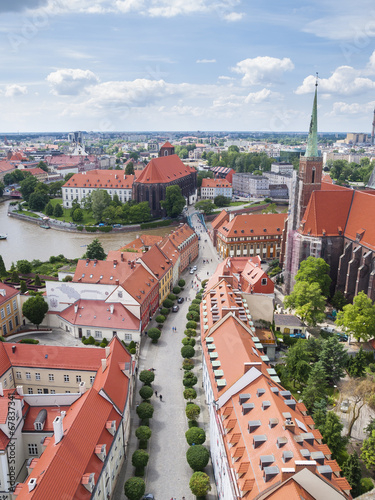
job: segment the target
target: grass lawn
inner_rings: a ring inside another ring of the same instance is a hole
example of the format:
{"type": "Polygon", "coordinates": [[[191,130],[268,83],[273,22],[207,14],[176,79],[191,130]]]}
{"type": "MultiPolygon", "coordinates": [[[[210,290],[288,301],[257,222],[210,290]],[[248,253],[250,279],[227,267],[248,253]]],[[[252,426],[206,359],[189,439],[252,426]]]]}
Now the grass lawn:
{"type": "Polygon", "coordinates": [[[36,213],[25,210],[20,211],[18,210],[13,212],[27,216],[35,218],[41,218],[36,213]]]}
{"type": "MultiPolygon", "coordinates": [[[[83,215],[83,220],[79,222],[76,223],[79,225],[95,225],[97,221],[93,218],[92,213],[82,209],[83,215]]],[[[65,220],[65,222],[74,222],[71,216],[70,215],[70,210],[72,209],[64,209],[63,207],[63,216],[59,217],[54,217],[52,214],[51,218],[62,221],[65,220]]],[[[50,203],[54,206],[59,203],[62,207],[62,199],[60,198],[54,198],[50,200],[50,203]]],[[[45,210],[42,212],[45,213],[45,210]]]]}

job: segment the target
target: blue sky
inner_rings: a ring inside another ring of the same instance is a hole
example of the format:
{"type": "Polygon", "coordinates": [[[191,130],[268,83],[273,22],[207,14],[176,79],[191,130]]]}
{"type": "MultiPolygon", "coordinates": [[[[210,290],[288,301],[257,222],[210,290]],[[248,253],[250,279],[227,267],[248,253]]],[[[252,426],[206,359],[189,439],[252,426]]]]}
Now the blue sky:
{"type": "Polygon", "coordinates": [[[0,133],[16,131],[23,132],[89,130],[97,131],[218,130],[306,131],[309,125],[316,72],[319,72],[319,131],[370,132],[375,100],[375,6],[372,0],[359,0],[355,5],[347,0],[320,0],[300,2],[293,0],[269,0],[265,2],[245,0],[0,0],[0,133]]]}

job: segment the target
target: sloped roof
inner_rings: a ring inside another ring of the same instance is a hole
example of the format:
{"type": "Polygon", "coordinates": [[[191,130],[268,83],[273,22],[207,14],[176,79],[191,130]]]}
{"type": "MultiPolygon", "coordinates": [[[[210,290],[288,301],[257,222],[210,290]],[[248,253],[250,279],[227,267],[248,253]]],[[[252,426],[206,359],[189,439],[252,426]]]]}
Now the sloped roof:
{"type": "Polygon", "coordinates": [[[10,442],[10,438],[7,437],[4,432],[0,429],[0,450],[5,451],[7,446],[9,443],[10,442]]]}
{"type": "Polygon", "coordinates": [[[285,219],[287,218],[287,214],[244,214],[242,215],[237,215],[229,222],[225,222],[218,230],[218,232],[229,238],[236,237],[251,237],[263,235],[281,235],[283,230],[285,219]]]}
{"type": "Polygon", "coordinates": [[[143,254],[140,260],[144,262],[144,263],[159,280],[169,271],[172,265],[169,259],[165,256],[160,248],[156,244],[152,248],[143,254]]]}
{"type": "Polygon", "coordinates": [[[71,305],[57,315],[72,324],[78,326],[86,326],[108,328],[139,331],[140,326],[140,321],[129,311],[125,308],[123,304],[117,302],[111,303],[98,300],[88,300],[80,299],[75,304],[71,305]],[[113,312],[110,311],[112,307],[113,312]]]}
{"type": "Polygon", "coordinates": [[[12,171],[15,170],[15,166],[13,164],[6,160],[0,160],[0,172],[3,173],[7,173],[12,171]]]}
{"type": "Polygon", "coordinates": [[[62,187],[100,189],[98,188],[115,189],[132,189],[134,179],[134,175],[126,175],[124,171],[114,170],[92,170],[90,171],[74,174],[62,187]]]}
{"type": "Polygon", "coordinates": [[[158,282],[140,263],[136,263],[133,269],[131,274],[122,282],[122,286],[140,305],[144,303],[148,298],[150,293],[152,293],[155,287],[158,287],[158,282]]]}
{"type": "Polygon", "coordinates": [[[369,193],[358,191],[355,190],[353,200],[345,230],[345,236],[354,241],[357,239],[357,235],[359,235],[361,244],[375,251],[375,224],[372,217],[375,212],[375,196],[369,193]]]}
{"type": "Polygon", "coordinates": [[[213,229],[217,229],[218,228],[222,225],[224,221],[229,221],[229,214],[226,210],[222,210],[217,216],[211,223],[213,229]]]}
{"type": "Polygon", "coordinates": [[[5,348],[4,347],[4,343],[0,341],[0,376],[2,376],[7,370],[11,368],[12,365],[7,352],[5,348]]]}
{"type": "Polygon", "coordinates": [[[192,167],[185,165],[177,155],[173,153],[173,155],[164,156],[152,159],[138,177],[135,182],[136,183],[148,184],[161,183],[169,183],[177,179],[185,177],[197,171],[192,167]]]}
{"type": "Polygon", "coordinates": [[[45,409],[47,413],[43,431],[46,432],[53,432],[53,421],[56,417],[60,415],[61,411],[68,411],[70,407],[68,406],[29,406],[25,419],[24,424],[22,430],[27,432],[31,432],[35,431],[34,423],[41,410],[45,409]]]}
{"type": "Polygon", "coordinates": [[[93,259],[82,259],[78,261],[73,280],[73,282],[88,283],[98,283],[115,285],[117,279],[120,282],[124,281],[132,272],[132,268],[128,261],[134,262],[136,258],[134,254],[129,252],[123,255],[124,260],[108,260],[104,261],[93,259]]]}
{"type": "Polygon", "coordinates": [[[171,242],[176,248],[181,245],[189,238],[193,236],[197,237],[196,233],[191,229],[189,225],[185,224],[184,224],[177,229],[171,232],[172,233],[168,236],[171,242]]]}
{"type": "Polygon", "coordinates": [[[166,256],[170,259],[173,265],[175,265],[178,260],[180,254],[178,250],[171,242],[168,236],[161,241],[158,245],[166,256]]]}
{"type": "Polygon", "coordinates": [[[6,303],[11,299],[20,293],[19,290],[16,289],[4,283],[0,282],[0,306],[4,305],[6,303]]]}
{"type": "Polygon", "coordinates": [[[203,178],[202,181],[202,188],[206,187],[215,188],[229,188],[233,186],[225,179],[219,179],[203,178]]]}

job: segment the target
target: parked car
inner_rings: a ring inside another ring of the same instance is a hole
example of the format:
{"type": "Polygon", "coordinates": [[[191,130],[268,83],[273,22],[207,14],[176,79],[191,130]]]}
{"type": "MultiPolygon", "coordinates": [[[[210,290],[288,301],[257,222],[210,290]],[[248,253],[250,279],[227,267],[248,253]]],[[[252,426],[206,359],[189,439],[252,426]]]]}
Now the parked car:
{"type": "Polygon", "coordinates": [[[192,274],[194,274],[196,272],[192,269],[190,269],[189,273],[192,274]]]}
{"type": "Polygon", "coordinates": [[[174,305],[172,308],[172,312],[178,312],[179,310],[179,306],[178,305],[174,305]]]}
{"type": "Polygon", "coordinates": [[[303,333],[298,333],[294,334],[290,334],[290,337],[293,338],[302,339],[306,339],[306,335],[303,333]]]}
{"type": "Polygon", "coordinates": [[[197,271],[197,267],[195,264],[192,268],[193,271],[197,271]]]}
{"type": "Polygon", "coordinates": [[[184,298],[183,297],[179,297],[177,301],[178,304],[180,304],[184,302],[184,298]]]}
{"type": "Polygon", "coordinates": [[[142,500],[155,500],[155,498],[153,494],[149,493],[147,494],[145,494],[142,498],[142,500]]]}
{"type": "Polygon", "coordinates": [[[118,228],[122,227],[121,224],[114,224],[113,226],[114,228],[118,228]]]}
{"type": "Polygon", "coordinates": [[[350,405],[349,401],[348,400],[344,400],[341,404],[340,408],[341,412],[346,413],[348,412],[350,405]]]}
{"type": "Polygon", "coordinates": [[[347,342],[348,340],[348,336],[344,334],[338,334],[339,336],[339,342],[347,342]]]}

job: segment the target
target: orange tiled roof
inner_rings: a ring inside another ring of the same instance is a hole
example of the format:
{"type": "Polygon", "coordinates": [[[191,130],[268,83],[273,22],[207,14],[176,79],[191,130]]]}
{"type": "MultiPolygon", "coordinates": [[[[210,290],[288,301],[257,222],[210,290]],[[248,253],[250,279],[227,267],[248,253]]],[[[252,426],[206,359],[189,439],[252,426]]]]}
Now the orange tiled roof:
{"type": "Polygon", "coordinates": [[[177,248],[172,244],[168,236],[161,241],[158,245],[166,256],[170,259],[173,265],[175,265],[179,258],[180,253],[179,252],[177,248]]]}
{"type": "Polygon", "coordinates": [[[53,432],[53,421],[56,417],[60,415],[61,411],[68,411],[70,407],[68,406],[42,406],[44,407],[36,406],[30,406],[28,409],[22,430],[27,432],[31,432],[35,431],[34,424],[36,418],[41,410],[46,410],[47,414],[43,430],[45,432],[53,432]]]}
{"type": "Polygon", "coordinates": [[[160,248],[155,244],[150,250],[143,254],[140,259],[155,276],[160,280],[171,268],[172,264],[169,259],[165,256],[160,248]]]}
{"type": "Polygon", "coordinates": [[[185,177],[195,172],[195,169],[189,166],[185,165],[177,155],[173,154],[174,155],[164,156],[152,159],[138,177],[135,182],[144,184],[165,183],[169,183],[177,179],[185,177]]]}
{"type": "Polygon", "coordinates": [[[219,228],[223,223],[225,221],[229,221],[229,214],[226,210],[222,210],[220,213],[211,223],[212,228],[215,229],[219,228]]]}
{"type": "Polygon", "coordinates": [[[360,244],[375,251],[375,224],[370,214],[375,214],[375,196],[368,193],[358,191],[354,191],[354,195],[345,230],[345,236],[354,241],[359,237],[360,244]]]}
{"type": "Polygon", "coordinates": [[[206,188],[220,188],[218,187],[225,188],[229,188],[233,186],[225,179],[219,179],[203,178],[202,181],[202,188],[208,187],[206,188]]]}
{"type": "Polygon", "coordinates": [[[135,257],[131,252],[123,254],[124,261],[111,260],[113,261],[108,260],[104,261],[93,259],[82,259],[78,261],[73,280],[73,282],[88,283],[98,283],[115,285],[117,279],[119,283],[123,281],[132,273],[132,267],[128,262],[135,262],[135,257]]]}
{"type": "Polygon", "coordinates": [[[65,183],[63,187],[72,187],[96,189],[102,188],[111,189],[132,189],[134,179],[134,175],[126,175],[123,171],[115,170],[93,170],[75,174],[65,183]]]}
{"type": "Polygon", "coordinates": [[[1,306],[20,293],[19,290],[16,289],[11,286],[7,285],[4,283],[0,282],[0,306],[1,306]]]}
{"type": "Polygon", "coordinates": [[[158,282],[140,263],[136,263],[134,268],[129,276],[122,282],[122,286],[139,304],[143,304],[148,298],[150,293],[153,292],[155,286],[158,286],[158,282]]]}
{"type": "Polygon", "coordinates": [[[12,365],[7,352],[4,346],[3,342],[0,342],[0,376],[2,376],[7,370],[11,368],[12,365]]]}
{"type": "Polygon", "coordinates": [[[185,224],[183,224],[177,229],[171,232],[172,233],[168,236],[172,244],[177,248],[181,245],[189,238],[193,236],[197,237],[196,233],[191,229],[189,225],[185,224]]]}
{"type": "Polygon", "coordinates": [[[235,216],[232,221],[224,223],[217,231],[227,237],[248,237],[246,238],[257,236],[275,235],[282,234],[285,220],[287,218],[287,214],[244,214],[235,216]]]}
{"type": "Polygon", "coordinates": [[[0,163],[0,172],[3,173],[7,173],[12,171],[15,170],[15,166],[13,164],[6,160],[1,160],[0,163]]]}

